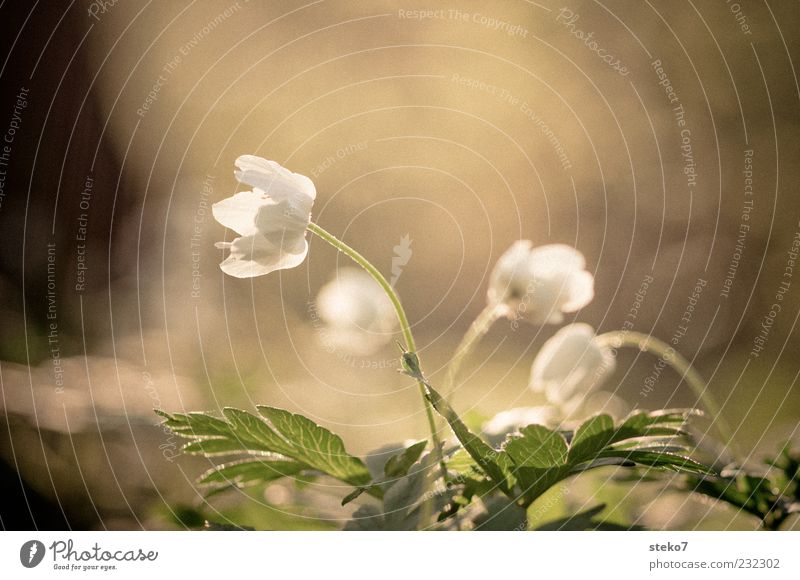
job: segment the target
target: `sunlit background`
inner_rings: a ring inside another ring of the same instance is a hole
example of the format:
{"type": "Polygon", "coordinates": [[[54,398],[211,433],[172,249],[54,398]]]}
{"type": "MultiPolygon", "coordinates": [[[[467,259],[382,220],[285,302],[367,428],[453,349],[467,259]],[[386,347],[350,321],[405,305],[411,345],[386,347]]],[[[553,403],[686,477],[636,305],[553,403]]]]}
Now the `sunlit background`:
{"type": "MultiPolygon", "coordinates": [[[[389,277],[399,244],[410,251],[396,278],[429,376],[435,384],[465,329],[485,305],[488,276],[497,258],[516,239],[572,244],[584,254],[595,277],[596,297],[588,307],[568,317],[610,332],[626,324],[672,343],[703,373],[735,431],[736,451],[753,463],[798,432],[798,350],[800,203],[798,196],[800,97],[797,78],[800,13],[795,2],[669,2],[394,2],[201,0],[165,2],[0,3],[3,52],[0,161],[0,383],[3,528],[171,528],[195,525],[192,507],[262,528],[336,528],[351,511],[321,485],[298,490],[283,484],[221,496],[204,505],[193,480],[210,462],[179,456],[179,441],[161,428],[152,408],[181,411],[264,404],[303,413],[342,436],[351,452],[362,454],[389,443],[426,437],[425,418],[415,383],[397,373],[397,347],[391,342],[366,356],[324,346],[315,313],[315,295],[347,259],[315,238],[307,260],[298,268],[247,281],[223,276],[214,242],[232,237],[211,216],[210,205],[237,191],[232,162],[242,153],[261,155],[313,179],[318,191],[312,219],[361,251],[389,277]]],[[[468,361],[453,403],[476,422],[508,407],[542,403],[527,386],[533,355],[558,328],[499,322],[468,361]]],[[[545,512],[556,516],[588,503],[606,502],[608,519],[660,528],[754,529],[756,520],[652,484],[599,483],[575,478],[545,512]]],[[[642,391],[657,359],[621,349],[608,390],[615,409],[702,406],[677,374],[665,369],[647,396],[642,391]]]]}

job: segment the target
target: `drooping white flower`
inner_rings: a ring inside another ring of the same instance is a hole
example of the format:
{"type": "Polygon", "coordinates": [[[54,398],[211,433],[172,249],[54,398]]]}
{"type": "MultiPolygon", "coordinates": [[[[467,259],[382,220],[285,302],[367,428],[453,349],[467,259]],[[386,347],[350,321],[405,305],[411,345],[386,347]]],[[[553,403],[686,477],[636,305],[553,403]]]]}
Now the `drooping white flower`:
{"type": "Polygon", "coordinates": [[[230,250],[228,257],[219,265],[226,274],[241,278],[260,276],[276,270],[296,267],[304,260],[309,248],[304,234],[310,221],[311,210],[316,194],[315,186],[308,177],[291,172],[277,163],[253,155],[245,155],[237,158],[235,175],[238,181],[252,187],[250,191],[240,192],[213,205],[212,210],[215,219],[224,226],[237,232],[241,236],[230,242],[217,242],[216,247],[230,250]]]}
{"type": "Polygon", "coordinates": [[[615,369],[615,359],[610,349],[597,341],[593,328],[587,324],[575,323],[566,326],[558,331],[554,336],[547,340],[535,358],[532,366],[530,387],[535,391],[544,392],[547,399],[553,404],[572,406],[573,401],[585,397],[604,382],[615,369]]]}
{"type": "Polygon", "coordinates": [[[367,272],[357,268],[342,268],[337,271],[336,277],[325,285],[318,294],[316,307],[321,321],[325,324],[324,340],[330,347],[354,354],[367,355],[389,342],[397,326],[397,321],[394,308],[386,294],[367,272]]]}
{"type": "Polygon", "coordinates": [[[482,427],[482,431],[489,436],[505,435],[526,426],[533,424],[538,424],[548,426],[557,421],[558,417],[558,412],[555,408],[547,406],[538,406],[534,407],[519,407],[500,412],[491,419],[484,423],[482,427]]]}
{"type": "Polygon", "coordinates": [[[513,319],[521,318],[536,324],[557,324],[563,321],[564,313],[574,312],[587,305],[594,297],[594,279],[591,273],[585,270],[586,263],[582,254],[576,249],[564,244],[553,244],[533,248],[531,240],[518,240],[499,259],[491,275],[488,296],[489,302],[497,307],[500,315],[513,319]]]}

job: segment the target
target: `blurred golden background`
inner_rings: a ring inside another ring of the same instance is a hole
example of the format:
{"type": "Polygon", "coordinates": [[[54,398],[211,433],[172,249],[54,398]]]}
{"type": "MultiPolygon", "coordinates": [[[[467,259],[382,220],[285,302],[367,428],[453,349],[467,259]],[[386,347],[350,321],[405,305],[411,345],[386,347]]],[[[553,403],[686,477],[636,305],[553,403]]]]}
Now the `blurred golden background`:
{"type": "MultiPolygon", "coordinates": [[[[397,373],[395,345],[358,357],[322,348],[312,314],[316,293],[347,260],[315,238],[301,267],[248,281],[224,277],[218,267],[225,230],[211,218],[210,205],[237,191],[232,161],[244,153],[264,156],[313,179],[318,191],[312,219],[354,246],[389,276],[396,246],[408,238],[412,252],[396,281],[432,382],[436,382],[462,334],[484,305],[489,271],[513,240],[571,244],[585,254],[597,288],[593,303],[570,318],[609,332],[632,322],[635,330],[661,337],[698,366],[735,428],[738,450],[755,462],[760,453],[797,434],[800,271],[794,269],[800,225],[798,190],[800,99],[797,77],[800,13],[796,3],[698,1],[676,2],[394,2],[202,0],[161,3],[80,1],[0,6],[5,57],[0,125],[8,143],[0,211],[0,373],[5,436],[0,437],[4,487],[20,509],[3,513],[3,527],[139,528],[173,526],[166,507],[198,501],[192,479],[207,462],[178,457],[177,441],[159,427],[152,407],[176,411],[266,404],[301,412],[342,435],[350,451],[361,453],[388,443],[426,436],[425,419],[414,384],[397,373]]],[[[542,401],[526,387],[533,354],[557,328],[499,323],[484,340],[457,393],[458,410],[481,416],[542,401]]],[[[647,397],[641,391],[655,360],[622,350],[610,389],[630,407],[695,406],[698,401],[673,372],[665,371],[647,397]]],[[[687,527],[753,527],[743,515],[714,511],[687,527]]],[[[276,510],[269,527],[316,525],[301,506],[276,510]]],[[[331,521],[347,516],[331,498],[331,521]]],[[[266,500],[281,506],[280,490],[271,491],[266,500]]]]}

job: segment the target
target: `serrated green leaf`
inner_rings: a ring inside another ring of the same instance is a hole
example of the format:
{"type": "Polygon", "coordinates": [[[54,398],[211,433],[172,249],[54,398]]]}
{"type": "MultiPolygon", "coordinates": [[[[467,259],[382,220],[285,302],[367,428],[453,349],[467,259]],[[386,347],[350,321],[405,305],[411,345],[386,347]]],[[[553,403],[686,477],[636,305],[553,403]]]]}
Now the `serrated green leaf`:
{"type": "Polygon", "coordinates": [[[366,465],[359,459],[347,453],[341,438],[307,418],[281,409],[258,405],[257,409],[286,440],[291,449],[284,454],[317,469],[356,486],[363,486],[372,480],[366,465]]]}
{"type": "Polygon", "coordinates": [[[675,444],[676,437],[684,434],[681,428],[689,414],[684,410],[669,410],[655,413],[636,412],[617,425],[609,415],[600,415],[590,418],[581,425],[572,436],[569,448],[562,434],[539,425],[524,428],[519,436],[507,440],[504,449],[515,464],[514,473],[526,506],[534,501],[550,487],[569,476],[599,467],[612,465],[626,467],[643,466],[696,474],[707,474],[713,472],[710,468],[681,454],[687,450],[683,445],[675,444]],[[657,437],[667,437],[666,441],[657,437]]]}
{"type": "Polygon", "coordinates": [[[198,478],[198,483],[205,485],[211,485],[216,484],[241,486],[265,483],[280,479],[281,477],[294,475],[309,467],[296,461],[275,460],[247,459],[219,465],[209,470],[198,478]]]}
{"type": "Polygon", "coordinates": [[[201,412],[190,412],[192,413],[181,414],[177,413],[171,416],[167,415],[165,425],[178,434],[195,437],[208,436],[217,436],[226,435],[228,428],[226,422],[222,420],[201,412]]]}
{"type": "Polygon", "coordinates": [[[222,410],[223,414],[232,428],[232,432],[239,441],[250,450],[259,450],[275,452],[302,461],[303,459],[293,454],[294,446],[272,430],[268,424],[256,416],[244,410],[229,407],[222,410]]]}
{"type": "Polygon", "coordinates": [[[543,468],[558,467],[566,464],[568,453],[568,447],[564,438],[560,433],[551,430],[541,425],[530,425],[520,430],[520,436],[508,440],[505,444],[503,449],[511,458],[517,467],[526,467],[543,468]]]}
{"type": "Polygon", "coordinates": [[[628,416],[616,430],[608,444],[613,445],[627,440],[654,437],[677,437],[686,435],[682,428],[689,416],[695,413],[691,410],[664,410],[653,412],[637,411],[628,416]]]}
{"type": "Polygon", "coordinates": [[[649,467],[668,469],[674,471],[688,473],[710,475],[714,473],[712,469],[702,464],[687,457],[671,453],[650,451],[646,451],[610,450],[601,452],[598,457],[614,457],[632,461],[637,464],[649,467]]]}
{"type": "Polygon", "coordinates": [[[244,410],[229,408],[223,410],[224,420],[202,413],[175,414],[159,413],[165,419],[165,425],[177,434],[190,440],[183,448],[185,453],[208,455],[232,455],[241,454],[270,456],[274,459],[290,459],[303,465],[303,469],[317,470],[355,486],[362,486],[371,482],[371,476],[361,460],[348,454],[340,437],[300,415],[268,407],[259,407],[259,411],[269,422],[244,410]]]}
{"type": "Polygon", "coordinates": [[[615,432],[615,427],[613,419],[608,414],[600,414],[589,419],[579,426],[574,435],[569,450],[569,458],[570,462],[579,462],[589,460],[595,457],[598,452],[607,446],[614,436],[615,432]]]}
{"type": "Polygon", "coordinates": [[[450,498],[448,490],[441,490],[433,494],[426,494],[438,472],[435,468],[436,460],[435,455],[427,454],[409,468],[408,474],[400,478],[387,489],[383,497],[382,511],[370,505],[361,506],[354,512],[352,520],[345,526],[345,530],[380,530],[407,531],[418,529],[423,513],[422,505],[426,503],[430,505],[430,513],[434,513],[436,506],[450,498]]]}
{"type": "Polygon", "coordinates": [[[457,414],[442,396],[427,383],[424,383],[427,389],[429,399],[435,410],[447,421],[454,433],[465,449],[478,465],[500,488],[507,495],[511,496],[511,490],[514,484],[512,472],[513,462],[509,456],[502,451],[496,450],[491,447],[479,437],[470,431],[457,414]]]}
{"type": "Polygon", "coordinates": [[[241,440],[229,439],[213,438],[215,439],[205,439],[195,440],[185,444],[181,449],[186,454],[210,456],[219,455],[228,455],[246,452],[253,455],[261,454],[268,455],[270,452],[262,451],[248,450],[243,448],[241,440]]]}
{"type": "Polygon", "coordinates": [[[401,452],[389,458],[384,465],[384,474],[387,479],[391,479],[401,477],[407,474],[409,469],[419,458],[427,445],[427,441],[423,440],[412,445],[405,449],[401,452]]]}
{"type": "Polygon", "coordinates": [[[619,430],[624,434],[631,432],[640,432],[644,429],[655,426],[678,425],[684,425],[690,416],[700,414],[699,412],[691,409],[667,409],[653,412],[639,411],[632,412],[623,422],[619,430]]]}
{"type": "Polygon", "coordinates": [[[615,445],[609,449],[622,453],[626,453],[631,451],[665,453],[684,453],[687,449],[681,445],[671,445],[667,442],[659,441],[646,440],[646,443],[636,440],[615,445]]]}
{"type": "Polygon", "coordinates": [[[465,449],[459,449],[445,462],[449,472],[450,470],[459,474],[473,474],[479,472],[479,467],[475,461],[465,449]]]}
{"type": "Polygon", "coordinates": [[[604,458],[597,458],[590,461],[579,464],[570,468],[570,475],[583,473],[584,472],[601,467],[614,466],[635,467],[637,463],[626,459],[618,457],[608,457],[604,458]]]}
{"type": "Polygon", "coordinates": [[[569,464],[561,466],[554,466],[549,468],[523,467],[518,468],[514,473],[517,478],[517,483],[521,491],[521,494],[525,501],[524,507],[528,506],[551,487],[571,475],[569,464]]]}

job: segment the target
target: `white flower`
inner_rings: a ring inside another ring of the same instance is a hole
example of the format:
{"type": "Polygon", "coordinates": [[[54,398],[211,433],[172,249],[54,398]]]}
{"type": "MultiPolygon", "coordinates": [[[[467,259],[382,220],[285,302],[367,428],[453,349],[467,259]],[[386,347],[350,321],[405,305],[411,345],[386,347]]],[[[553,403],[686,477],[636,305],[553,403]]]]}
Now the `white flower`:
{"type": "Polygon", "coordinates": [[[518,240],[499,259],[491,275],[488,296],[489,302],[496,305],[500,314],[512,319],[523,318],[535,324],[557,324],[562,322],[564,313],[574,312],[587,305],[594,297],[594,278],[585,268],[585,259],[579,251],[567,245],[554,244],[533,248],[530,240],[518,240]]]}
{"type": "Polygon", "coordinates": [[[539,406],[535,407],[518,407],[501,412],[482,425],[482,431],[489,436],[505,435],[526,426],[533,424],[538,424],[547,426],[551,425],[558,420],[558,413],[555,408],[546,406],[539,406]]]}
{"type": "Polygon", "coordinates": [[[224,226],[235,231],[241,236],[230,242],[217,242],[216,247],[230,250],[228,257],[219,265],[226,274],[241,278],[260,276],[276,270],[296,267],[304,260],[308,250],[305,232],[310,220],[311,209],[316,195],[315,186],[309,178],[289,171],[275,162],[251,155],[244,155],[237,158],[235,176],[240,182],[252,186],[252,190],[238,193],[213,205],[212,209],[215,219],[224,226]]]}
{"type": "Polygon", "coordinates": [[[615,360],[611,350],[597,341],[592,327],[582,323],[569,324],[561,329],[545,343],[537,355],[532,366],[530,387],[535,391],[544,392],[547,399],[553,404],[570,406],[577,399],[582,399],[605,381],[615,368],[615,360]]]}
{"type": "Polygon", "coordinates": [[[364,355],[369,354],[389,342],[397,326],[397,321],[394,308],[386,294],[367,272],[361,269],[353,268],[342,268],[337,271],[336,277],[325,285],[320,291],[317,297],[317,311],[321,320],[325,323],[324,340],[332,348],[345,350],[351,353],[364,355]]]}

